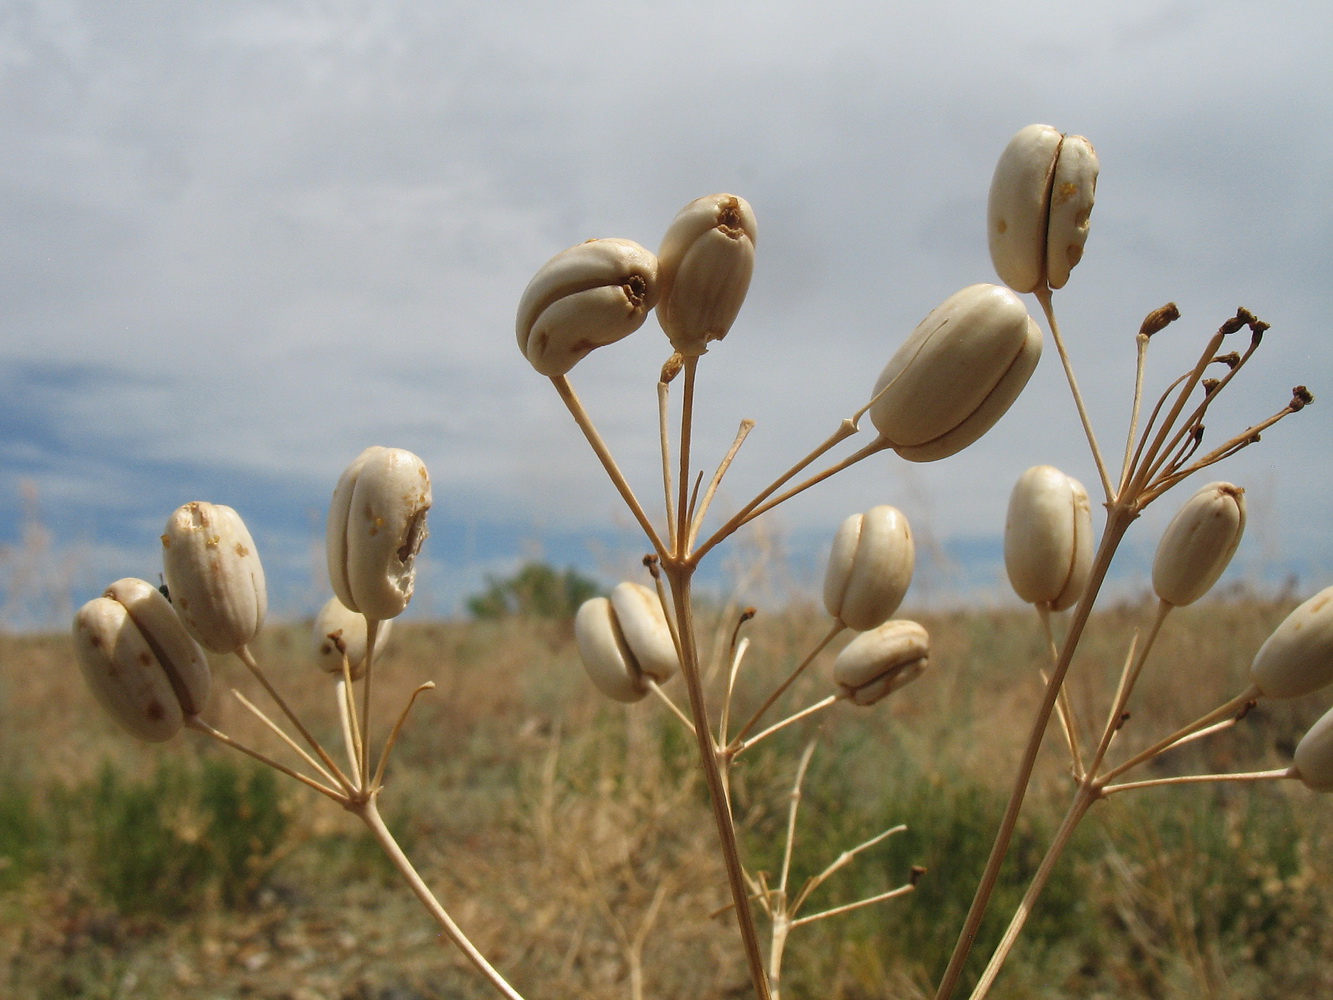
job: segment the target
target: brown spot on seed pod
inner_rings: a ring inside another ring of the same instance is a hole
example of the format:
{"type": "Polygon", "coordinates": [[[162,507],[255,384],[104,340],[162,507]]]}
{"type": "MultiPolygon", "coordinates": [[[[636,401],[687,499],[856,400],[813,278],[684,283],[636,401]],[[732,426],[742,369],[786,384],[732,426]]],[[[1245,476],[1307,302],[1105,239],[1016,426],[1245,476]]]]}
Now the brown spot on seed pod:
{"type": "Polygon", "coordinates": [[[245,558],[250,554],[249,550],[241,543],[237,542],[235,546],[235,553],[240,558],[245,558]]]}
{"type": "Polygon", "coordinates": [[[160,721],[166,717],[166,712],[163,706],[157,700],[152,700],[145,707],[145,714],[148,719],[155,721],[160,721]]]}
{"type": "Polygon", "coordinates": [[[739,240],[745,237],[743,222],[739,201],[735,196],[731,196],[719,206],[716,225],[722,233],[730,238],[739,240]]]}
{"type": "Polygon", "coordinates": [[[164,534],[159,537],[164,548],[169,548],[171,544],[171,538],[166,534],[164,534]]]}
{"type": "Polygon", "coordinates": [[[1056,207],[1062,205],[1076,195],[1078,191],[1077,185],[1071,182],[1066,181],[1055,188],[1052,192],[1052,207],[1056,207]]]}
{"type": "Polygon", "coordinates": [[[142,652],[138,657],[139,663],[144,666],[147,667],[152,665],[152,657],[150,653],[146,652],[142,652]]]}
{"type": "Polygon", "coordinates": [[[1000,235],[1004,235],[1007,231],[1008,225],[1005,219],[1001,218],[1001,219],[996,220],[996,232],[1000,235]]]}

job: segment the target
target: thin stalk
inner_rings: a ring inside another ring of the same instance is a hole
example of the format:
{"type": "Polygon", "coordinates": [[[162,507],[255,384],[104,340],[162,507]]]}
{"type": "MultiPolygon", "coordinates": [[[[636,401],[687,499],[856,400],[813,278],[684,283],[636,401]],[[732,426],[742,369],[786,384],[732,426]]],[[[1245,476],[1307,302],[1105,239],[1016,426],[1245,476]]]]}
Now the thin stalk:
{"type": "MultiPolygon", "coordinates": [[[[735,642],[740,628],[739,622],[733,635],[726,691],[720,715],[717,744],[721,748],[729,743],[728,733],[735,686],[744,655],[750,646],[748,638],[735,642]]],[[[741,623],[746,619],[742,618],[741,623]]]]}
{"type": "Polygon", "coordinates": [[[850,903],[831,908],[814,914],[792,920],[790,926],[794,928],[848,912],[911,893],[916,889],[915,883],[909,882],[894,889],[850,903]]]}
{"type": "Polygon", "coordinates": [[[1009,800],[985,867],[954,950],[936,993],[936,1000],[948,1000],[953,994],[998,880],[1000,868],[1008,851],[1044,736],[1062,685],[1115,552],[1129,526],[1137,515],[1132,508],[1116,502],[1109,507],[1107,521],[1084,593],[1073,613],[1058,660],[1053,668],[1045,696],[1035,718],[1015,776],[1009,800]]]}
{"type": "Polygon", "coordinates": [[[1054,313],[1051,288],[1043,286],[1033,291],[1041,305],[1058,352],[1098,473],[1103,485],[1104,493],[1108,503],[1115,501],[1116,495],[1103,458],[1080,390],[1054,313]]]}
{"type": "Polygon", "coordinates": [[[605,442],[596,429],[565,375],[551,377],[552,382],[563,401],[619,493],[657,553],[665,559],[669,552],[658,535],[611,454],[605,442]]]}
{"type": "MultiPolygon", "coordinates": [[[[791,909],[793,913],[799,910],[812,893],[831,876],[853,861],[855,857],[891,836],[907,831],[906,824],[899,824],[882,832],[850,849],[844,851],[818,875],[810,879],[796,899],[791,909]]],[[[833,911],[826,912],[797,923],[808,922],[826,915],[831,915],[833,911]]],[[[850,905],[854,907],[868,904],[872,900],[868,899],[850,905]]],[[[872,899],[877,900],[885,897],[882,894],[872,899]]]]}
{"type": "Polygon", "coordinates": [[[1137,647],[1135,654],[1127,659],[1099,744],[1089,764],[1089,772],[1095,775],[1099,770],[1113,738],[1120,727],[1125,708],[1167,615],[1173,610],[1174,606],[1160,599],[1146,638],[1137,647]]]}
{"type": "Polygon", "coordinates": [[[333,775],[323,767],[275,722],[256,706],[237,689],[232,689],[233,696],[264,725],[297,754],[313,769],[330,784],[345,784],[347,779],[340,771],[333,775]]]}
{"type": "Polygon", "coordinates": [[[759,1000],[771,1000],[771,992],[741,863],[732,815],[716,751],[712,741],[701,679],[691,597],[691,580],[693,566],[668,563],[664,567],[670,579],[681,642],[681,668],[688,690],[701,766],[709,789],[709,796],[737,922],[751,979],[759,1000]]]}
{"type": "Polygon", "coordinates": [[[379,632],[380,621],[366,617],[367,632],[365,666],[362,681],[362,710],[360,730],[361,740],[360,773],[360,788],[370,789],[369,756],[370,732],[370,710],[375,648],[379,632]]]}
{"type": "Polygon", "coordinates": [[[1189,784],[1237,781],[1255,781],[1289,779],[1298,778],[1298,774],[1294,766],[1272,770],[1226,774],[1212,774],[1179,776],[1108,785],[1102,789],[1103,796],[1130,790],[1179,784],[1189,784]]]}
{"type": "Polygon", "coordinates": [[[695,729],[694,723],[672,699],[663,691],[658,683],[651,678],[646,678],[646,684],[650,692],[660,699],[677,718],[693,733],[695,729]]]}
{"type": "Polygon", "coordinates": [[[827,646],[846,626],[840,621],[836,621],[833,626],[791,673],[769,696],[737,734],[732,743],[733,745],[742,743],[749,732],[755,727],[766,712],[827,646]]]}
{"type": "Polygon", "coordinates": [[[785,898],[788,886],[791,862],[793,854],[799,808],[802,795],[802,787],[816,744],[812,741],[806,745],[800,760],[789,798],[787,833],[777,891],[785,898]]]}
{"type": "MultiPolygon", "coordinates": [[[[1085,773],[1081,757],[1080,738],[1067,690],[1062,684],[1057,702],[1057,712],[1071,757],[1071,766],[1076,780],[1082,781],[1085,773]]],[[[1058,660],[1059,653],[1052,626],[1050,606],[1045,604],[1036,604],[1035,606],[1045,634],[1052,661],[1058,660]]],[[[1049,684],[1049,676],[1043,668],[1039,673],[1043,682],[1049,684]]]]}
{"type": "Polygon", "coordinates": [[[662,473],[665,507],[667,536],[674,539],[676,535],[675,511],[672,494],[672,479],[670,459],[671,452],[669,432],[669,382],[659,381],[657,387],[658,403],[659,445],[662,464],[662,473]]]}
{"type": "Polygon", "coordinates": [[[512,1000],[524,999],[485,958],[458,926],[422,879],[385,824],[377,809],[375,798],[373,794],[363,801],[349,804],[348,808],[364,822],[391,862],[449,939],[458,947],[477,970],[502,995],[512,1000]]]}
{"type": "Polygon", "coordinates": [[[361,736],[356,714],[355,690],[351,676],[350,662],[344,653],[342,676],[337,686],[337,698],[340,722],[351,769],[354,774],[358,771],[361,754],[361,736]]]}
{"type": "Polygon", "coordinates": [[[426,691],[433,690],[436,684],[432,681],[427,681],[419,686],[413,691],[391,731],[381,752],[376,772],[369,788],[378,791],[381,787],[388,760],[407,718],[410,711],[419,695],[426,691]]]}
{"type": "Polygon", "coordinates": [[[690,467],[695,386],[697,374],[698,356],[685,357],[684,375],[685,379],[682,403],[679,458],[677,530],[673,537],[675,545],[674,554],[677,559],[685,559],[688,555],[688,541],[690,518],[686,487],[690,480],[690,467]]]}
{"type": "Polygon", "coordinates": [[[747,740],[734,740],[725,753],[732,760],[743,752],[766,738],[787,727],[831,706],[849,696],[844,693],[829,695],[817,702],[783,719],[747,740]]]}
{"type": "Polygon", "coordinates": [[[1101,780],[1108,783],[1120,775],[1149,760],[1229,715],[1233,715],[1244,708],[1244,706],[1260,697],[1262,693],[1256,685],[1252,685],[1243,692],[1220,706],[1101,775],[1101,780]]]}
{"type": "Polygon", "coordinates": [[[701,502],[693,512],[686,545],[693,545],[709,506],[722,480],[747,436],[756,424],[753,420],[747,419],[741,422],[736,437],[712,478],[701,502]]]}
{"type": "Polygon", "coordinates": [[[1131,467],[1142,404],[1143,388],[1146,370],[1146,359],[1150,338],[1148,334],[1141,332],[1136,336],[1136,370],[1130,417],[1119,489],[1121,492],[1125,488],[1131,467]]]}
{"type": "Polygon", "coordinates": [[[337,789],[327,786],[293,769],[215,729],[196,716],[188,716],[185,720],[185,726],[207,735],[222,744],[238,751],[302,783],[341,804],[346,802],[345,794],[337,789]]]}

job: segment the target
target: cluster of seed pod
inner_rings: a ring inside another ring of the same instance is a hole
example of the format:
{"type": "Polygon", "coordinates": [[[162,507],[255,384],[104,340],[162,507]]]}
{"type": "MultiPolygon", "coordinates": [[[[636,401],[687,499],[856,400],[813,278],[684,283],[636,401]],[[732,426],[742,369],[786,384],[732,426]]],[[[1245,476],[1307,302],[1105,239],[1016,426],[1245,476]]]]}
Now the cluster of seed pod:
{"type": "MultiPolygon", "coordinates": [[[[220,654],[239,652],[255,639],[268,612],[265,576],[254,542],[237,512],[228,506],[197,501],[180,506],[168,519],[162,538],[166,596],[144,580],[122,579],[77,611],[73,627],[76,656],[88,685],[107,712],[131,734],[149,741],[167,741],[206,707],[210,680],[205,649],[220,654]]],[[[357,457],[338,484],[330,507],[328,553],[331,583],[338,595],[321,613],[316,628],[337,652],[337,668],[328,667],[332,656],[325,652],[320,665],[339,671],[345,653],[355,671],[365,657],[366,619],[391,619],[403,611],[412,595],[416,555],[425,536],[425,515],[431,500],[429,480],[420,458],[400,449],[370,448],[357,457]]]]}

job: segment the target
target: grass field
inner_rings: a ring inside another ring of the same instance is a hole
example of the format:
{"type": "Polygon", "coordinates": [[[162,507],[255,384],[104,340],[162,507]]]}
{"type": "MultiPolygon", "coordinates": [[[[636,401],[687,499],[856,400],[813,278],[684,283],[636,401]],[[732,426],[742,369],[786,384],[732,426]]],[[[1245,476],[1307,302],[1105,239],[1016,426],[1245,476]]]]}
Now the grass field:
{"type": "MultiPolygon", "coordinates": [[[[313,793],[189,733],[162,747],[140,746],[114,728],[82,686],[65,637],[0,637],[0,995],[15,998],[81,997],[407,1000],[489,996],[435,929],[353,821],[313,793]]],[[[377,679],[377,699],[388,719],[420,680],[434,679],[438,689],[420,700],[391,767],[382,808],[420,869],[474,940],[528,998],[722,997],[747,995],[746,972],[725,907],[727,896],[688,734],[652,700],[628,707],[607,703],[584,678],[566,625],[512,620],[493,624],[401,624],[377,679]]],[[[932,636],[931,670],[919,681],[869,710],[841,704],[757,747],[737,771],[734,792],[750,869],[778,868],[793,772],[804,744],[819,736],[802,801],[793,882],[821,870],[843,850],[898,822],[909,825],[822,886],[810,907],[821,909],[900,885],[914,864],[929,869],[912,895],[793,932],[783,984],[787,997],[918,998],[947,958],[1009,787],[1009,773],[1040,692],[1035,667],[1043,645],[1034,617],[996,612],[923,618],[932,636]]],[[[1133,791],[1098,804],[1074,841],[1007,969],[998,995],[1016,999],[1321,997],[1333,989],[1333,803],[1292,782],[1133,791]]],[[[1185,608],[1170,619],[1121,735],[1126,748],[1150,742],[1242,690],[1249,657],[1289,607],[1249,600],[1185,608]]],[[[1326,698],[1260,706],[1237,727],[1162,758],[1154,775],[1281,767],[1326,698]]],[[[994,942],[1066,803],[1071,786],[1061,745],[1052,736],[985,937],[994,942]]],[[[1097,616],[1070,681],[1076,710],[1102,713],[1131,632],[1146,612],[1126,605],[1097,616]]],[[[751,705],[826,629],[824,618],[796,610],[748,624],[752,647],[742,679],[751,705]]],[[[303,628],[269,629],[256,655],[321,733],[333,737],[332,689],[310,664],[303,628]]],[[[228,693],[232,685],[256,695],[240,663],[217,660],[209,721],[238,737],[273,745],[228,693]]],[[[823,661],[783,701],[793,709],[826,694],[828,663],[823,661]]]]}

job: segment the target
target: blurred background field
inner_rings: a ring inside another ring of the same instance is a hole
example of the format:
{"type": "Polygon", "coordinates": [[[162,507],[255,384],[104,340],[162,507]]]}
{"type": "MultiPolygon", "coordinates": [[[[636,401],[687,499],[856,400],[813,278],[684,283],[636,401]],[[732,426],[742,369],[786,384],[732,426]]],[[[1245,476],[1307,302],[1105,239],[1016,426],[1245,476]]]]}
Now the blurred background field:
{"type": "MultiPolygon", "coordinates": [[[[414,1000],[488,996],[348,815],[293,782],[188,733],[163,746],[140,746],[114,728],[82,686],[65,636],[0,636],[0,994],[7,997],[264,998],[295,1000],[414,1000]]],[[[601,699],[583,675],[566,620],[507,614],[470,623],[402,623],[376,677],[382,727],[421,680],[438,686],[419,700],[390,770],[383,811],[426,877],[468,933],[528,998],[730,997],[748,992],[718,863],[688,734],[652,700],[626,707],[601,699]]],[[[898,822],[910,828],[870,850],[818,890],[811,912],[901,885],[913,864],[929,869],[913,895],[792,932],[783,986],[789,997],[917,999],[947,958],[998,818],[1027,720],[1039,697],[1036,666],[1043,646],[1034,616],[987,610],[923,617],[934,644],[926,676],[869,710],[841,704],[742,756],[733,788],[750,866],[777,872],[789,791],[802,747],[819,738],[802,800],[793,883],[819,871],[845,849],[898,822]]],[[[1284,782],[1147,790],[1118,796],[1094,808],[1030,923],[999,990],[1012,999],[1326,996],[1333,987],[1333,801],[1284,782]]],[[[1239,596],[1178,611],[1169,621],[1121,736],[1126,749],[1149,742],[1242,690],[1249,657],[1294,602],[1239,596]]],[[[1165,757],[1151,775],[1281,767],[1327,698],[1260,706],[1233,729],[1165,757]]],[[[985,938],[996,939],[1071,791],[1063,750],[1052,737],[985,938]]],[[[822,614],[796,607],[752,620],[738,716],[793,666],[827,627],[822,614]]],[[[321,735],[334,739],[332,689],[311,665],[304,627],[272,626],[256,654],[321,735]]],[[[1099,615],[1070,682],[1075,706],[1088,718],[1104,707],[1130,635],[1147,610],[1127,603],[1099,615]]],[[[233,685],[258,698],[241,664],[217,659],[209,722],[266,748],[274,744],[228,692],[233,685]]],[[[791,711],[828,692],[828,653],[781,703],[791,711]]],[[[717,636],[726,636],[733,611],[717,609],[717,636]]]]}

